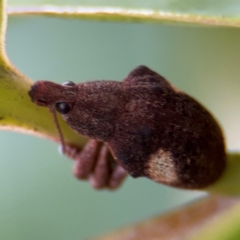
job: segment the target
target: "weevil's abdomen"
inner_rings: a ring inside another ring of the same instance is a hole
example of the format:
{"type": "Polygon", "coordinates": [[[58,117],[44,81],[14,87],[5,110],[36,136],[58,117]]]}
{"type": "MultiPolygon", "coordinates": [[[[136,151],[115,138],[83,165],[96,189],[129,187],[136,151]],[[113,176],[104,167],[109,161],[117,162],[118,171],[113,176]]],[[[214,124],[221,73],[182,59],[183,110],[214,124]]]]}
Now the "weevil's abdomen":
{"type": "Polygon", "coordinates": [[[204,187],[212,183],[221,176],[226,164],[226,159],[224,139],[219,125],[208,111],[194,99],[172,87],[166,80],[146,67],[142,67],[141,72],[146,72],[140,76],[135,72],[126,79],[123,87],[127,99],[124,111],[118,119],[116,124],[114,137],[109,144],[116,159],[133,177],[145,176],[157,182],[163,183],[171,186],[191,189],[204,187]]]}
{"type": "Polygon", "coordinates": [[[220,177],[226,165],[226,159],[224,139],[222,133],[222,132],[214,118],[200,105],[191,98],[181,93],[181,100],[175,107],[175,117],[173,121],[167,120],[165,122],[165,128],[159,126],[158,144],[155,145],[155,151],[149,155],[145,164],[145,175],[156,181],[171,185],[171,186],[187,188],[202,188],[212,183],[220,177]]]}

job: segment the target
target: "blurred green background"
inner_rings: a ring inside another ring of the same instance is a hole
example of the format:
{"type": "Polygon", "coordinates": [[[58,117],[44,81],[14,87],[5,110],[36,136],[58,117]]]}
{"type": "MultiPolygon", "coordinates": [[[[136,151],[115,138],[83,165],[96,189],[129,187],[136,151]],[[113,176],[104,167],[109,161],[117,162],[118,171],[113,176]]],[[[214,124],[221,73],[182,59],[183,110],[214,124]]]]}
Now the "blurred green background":
{"type": "MultiPolygon", "coordinates": [[[[217,28],[173,25],[101,22],[75,20],[71,19],[67,20],[43,17],[10,17],[8,25],[6,44],[8,56],[13,64],[25,74],[34,80],[45,79],[60,82],[71,80],[76,82],[99,79],[121,80],[135,67],[141,64],[145,64],[167,78],[176,86],[198,99],[212,111],[223,127],[225,132],[228,148],[233,149],[239,149],[240,131],[240,115],[239,111],[240,101],[240,77],[240,30],[232,28],[217,28]]],[[[82,239],[93,236],[166,211],[202,195],[196,192],[178,190],[163,186],[146,179],[133,179],[129,177],[122,187],[115,192],[92,190],[88,183],[76,181],[71,173],[72,162],[59,155],[56,144],[47,140],[18,133],[0,131],[0,239],[15,240],[31,239],[38,240],[51,240],[82,239]]]]}

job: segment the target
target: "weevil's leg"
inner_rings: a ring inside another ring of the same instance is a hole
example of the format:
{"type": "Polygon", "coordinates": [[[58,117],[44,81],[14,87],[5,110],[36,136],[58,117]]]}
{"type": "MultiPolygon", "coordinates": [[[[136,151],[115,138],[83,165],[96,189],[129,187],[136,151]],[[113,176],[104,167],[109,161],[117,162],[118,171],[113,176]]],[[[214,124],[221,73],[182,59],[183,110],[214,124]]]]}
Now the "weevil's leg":
{"type": "Polygon", "coordinates": [[[70,145],[65,145],[65,147],[64,154],[68,157],[74,160],[75,160],[74,165],[73,172],[76,178],[81,179],[88,179],[89,176],[94,166],[99,143],[97,140],[91,139],[90,139],[84,147],[85,148],[81,149],[74,147],[70,145]]]}
{"type": "Polygon", "coordinates": [[[93,188],[97,189],[101,189],[107,187],[109,180],[111,172],[111,163],[109,158],[108,157],[109,150],[106,144],[103,144],[98,154],[96,162],[94,168],[90,177],[90,183],[93,188]]]}
{"type": "Polygon", "coordinates": [[[93,139],[90,139],[83,149],[81,149],[71,145],[65,144],[64,138],[58,121],[56,113],[55,108],[51,107],[49,109],[53,116],[55,124],[56,124],[57,130],[59,134],[60,142],[61,144],[60,149],[63,154],[72,159],[75,160],[74,171],[73,171],[75,176],[79,179],[88,179],[89,176],[95,162],[95,158],[98,147],[98,141],[93,139]]]}
{"type": "Polygon", "coordinates": [[[114,190],[112,189],[117,189],[122,183],[124,181],[128,174],[118,163],[113,170],[108,183],[108,188],[114,190]]]}

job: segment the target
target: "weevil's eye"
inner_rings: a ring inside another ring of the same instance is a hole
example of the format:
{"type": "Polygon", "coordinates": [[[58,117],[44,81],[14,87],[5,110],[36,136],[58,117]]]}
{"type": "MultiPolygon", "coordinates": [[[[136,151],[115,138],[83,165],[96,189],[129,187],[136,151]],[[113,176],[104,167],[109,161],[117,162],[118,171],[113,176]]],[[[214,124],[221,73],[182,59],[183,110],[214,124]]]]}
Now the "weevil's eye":
{"type": "Polygon", "coordinates": [[[64,86],[75,86],[76,84],[75,83],[71,81],[68,81],[61,84],[64,86]]]}
{"type": "Polygon", "coordinates": [[[68,104],[65,102],[59,102],[57,103],[56,103],[55,107],[58,112],[62,114],[67,114],[71,109],[69,105],[70,104],[68,104]]]}

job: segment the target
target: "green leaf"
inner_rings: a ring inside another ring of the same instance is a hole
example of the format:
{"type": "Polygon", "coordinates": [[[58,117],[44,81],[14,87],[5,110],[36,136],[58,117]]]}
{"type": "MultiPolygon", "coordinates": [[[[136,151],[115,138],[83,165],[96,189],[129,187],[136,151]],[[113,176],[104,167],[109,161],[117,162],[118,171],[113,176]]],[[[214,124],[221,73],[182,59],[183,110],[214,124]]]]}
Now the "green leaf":
{"type": "Polygon", "coordinates": [[[238,196],[240,192],[240,184],[239,180],[240,172],[240,154],[238,153],[229,153],[227,157],[227,165],[226,169],[221,177],[215,183],[208,187],[204,189],[208,192],[216,193],[222,195],[238,196]]]}
{"type": "MultiPolygon", "coordinates": [[[[4,9],[5,1],[2,1],[2,20],[0,23],[1,34],[0,41],[0,116],[0,129],[9,129],[27,132],[46,137],[59,142],[59,137],[52,117],[47,108],[39,107],[32,103],[28,94],[31,87],[32,82],[12,66],[5,53],[4,43],[5,39],[6,17],[4,9]]],[[[240,189],[239,179],[240,177],[240,155],[236,154],[229,154],[227,161],[227,169],[219,180],[209,187],[201,190],[226,195],[232,195],[234,196],[239,195],[240,189]]],[[[85,143],[85,139],[72,131],[62,119],[61,117],[59,120],[64,137],[66,142],[82,147],[85,143]]]]}
{"type": "MultiPolygon", "coordinates": [[[[47,9],[39,7],[33,9],[29,7],[21,8],[9,8],[9,12],[16,15],[18,10],[20,14],[32,13],[85,18],[100,18],[108,20],[157,21],[168,21],[198,23],[212,25],[218,25],[239,26],[239,22],[238,7],[237,3],[231,5],[229,1],[224,4],[220,2],[212,3],[208,3],[200,1],[195,5],[191,2],[185,5],[179,1],[179,7],[176,1],[161,3],[157,7],[157,1],[143,1],[141,6],[136,6],[130,1],[124,6],[122,6],[122,1],[115,5],[110,2],[101,2],[102,6],[93,9],[92,7],[79,9],[76,7],[79,2],[78,0],[73,7],[72,11],[65,7],[55,7],[52,12],[47,9]],[[113,9],[104,8],[107,4],[113,9]],[[70,14],[64,14],[65,9],[70,14]]],[[[12,129],[41,135],[52,139],[58,141],[57,133],[52,118],[47,109],[41,108],[34,105],[27,94],[33,82],[26,77],[13,67],[7,58],[4,47],[6,23],[6,15],[4,11],[4,7],[5,1],[0,1],[0,29],[1,33],[0,40],[0,129],[12,129]]],[[[240,209],[238,205],[210,225],[193,239],[239,239],[239,230],[238,226],[239,218],[238,213],[240,209]]],[[[238,154],[232,154],[228,156],[228,165],[226,170],[222,177],[214,185],[204,190],[229,195],[238,195],[240,190],[239,185],[239,168],[240,158],[238,154]]],[[[193,210],[190,205],[188,214],[182,209],[177,212],[173,213],[173,219],[167,222],[167,218],[153,219],[140,226],[151,234],[159,230],[159,226],[167,223],[171,223],[178,218],[180,223],[187,223],[181,219],[189,218],[193,221],[193,210]],[[152,222],[155,228],[151,228],[152,222]]],[[[84,139],[76,134],[61,120],[61,127],[67,142],[82,145],[84,144],[84,139]]],[[[138,224],[137,228],[133,227],[128,228],[128,233],[132,233],[142,234],[141,229],[138,224]]],[[[205,202],[202,209],[198,206],[195,208],[197,217],[206,207],[210,206],[209,202],[205,202]]],[[[180,225],[178,233],[176,228],[173,224],[168,233],[182,234],[180,225]]],[[[198,227],[198,221],[195,225],[186,224],[186,231],[191,231],[193,227],[198,227]]],[[[222,209],[221,201],[214,205],[222,209]]],[[[210,215],[206,215],[204,220],[209,220],[210,215]]],[[[120,239],[118,232],[115,239],[120,239]]],[[[210,210],[215,210],[214,206],[211,206],[210,210]]],[[[91,4],[97,4],[93,0],[91,4]]],[[[87,2],[81,2],[82,6],[87,2]]],[[[112,237],[107,239],[113,239],[112,237]]],[[[145,237],[144,239],[150,239],[145,237]]]]}
{"type": "Polygon", "coordinates": [[[227,211],[217,218],[216,218],[211,222],[207,224],[204,229],[192,237],[187,240],[200,240],[204,239],[215,240],[239,240],[240,238],[240,229],[239,225],[240,219],[240,213],[239,215],[240,209],[240,205],[239,203],[237,204],[232,207],[227,211]]]}
{"type": "Polygon", "coordinates": [[[236,0],[225,1],[211,0],[213,1],[189,0],[161,0],[163,1],[155,0],[144,1],[128,0],[123,1],[117,0],[116,1],[108,0],[101,1],[95,0],[86,0],[82,1],[72,0],[67,2],[63,0],[59,1],[48,1],[40,0],[36,1],[18,0],[11,0],[9,3],[8,13],[13,15],[22,14],[35,14],[56,16],[63,17],[69,17],[89,19],[100,19],[112,21],[130,21],[147,22],[145,21],[162,22],[191,23],[198,24],[210,25],[227,26],[240,27],[240,2],[236,0]]]}
{"type": "MultiPolygon", "coordinates": [[[[0,29],[1,33],[0,40],[0,129],[7,129],[25,132],[46,137],[58,142],[59,142],[59,137],[52,117],[47,109],[39,107],[32,103],[28,94],[28,93],[33,82],[12,66],[5,53],[5,38],[6,24],[5,1],[0,1],[0,29]]],[[[85,143],[85,139],[71,130],[64,121],[60,118],[60,123],[66,142],[73,144],[80,147],[85,143]]]]}

